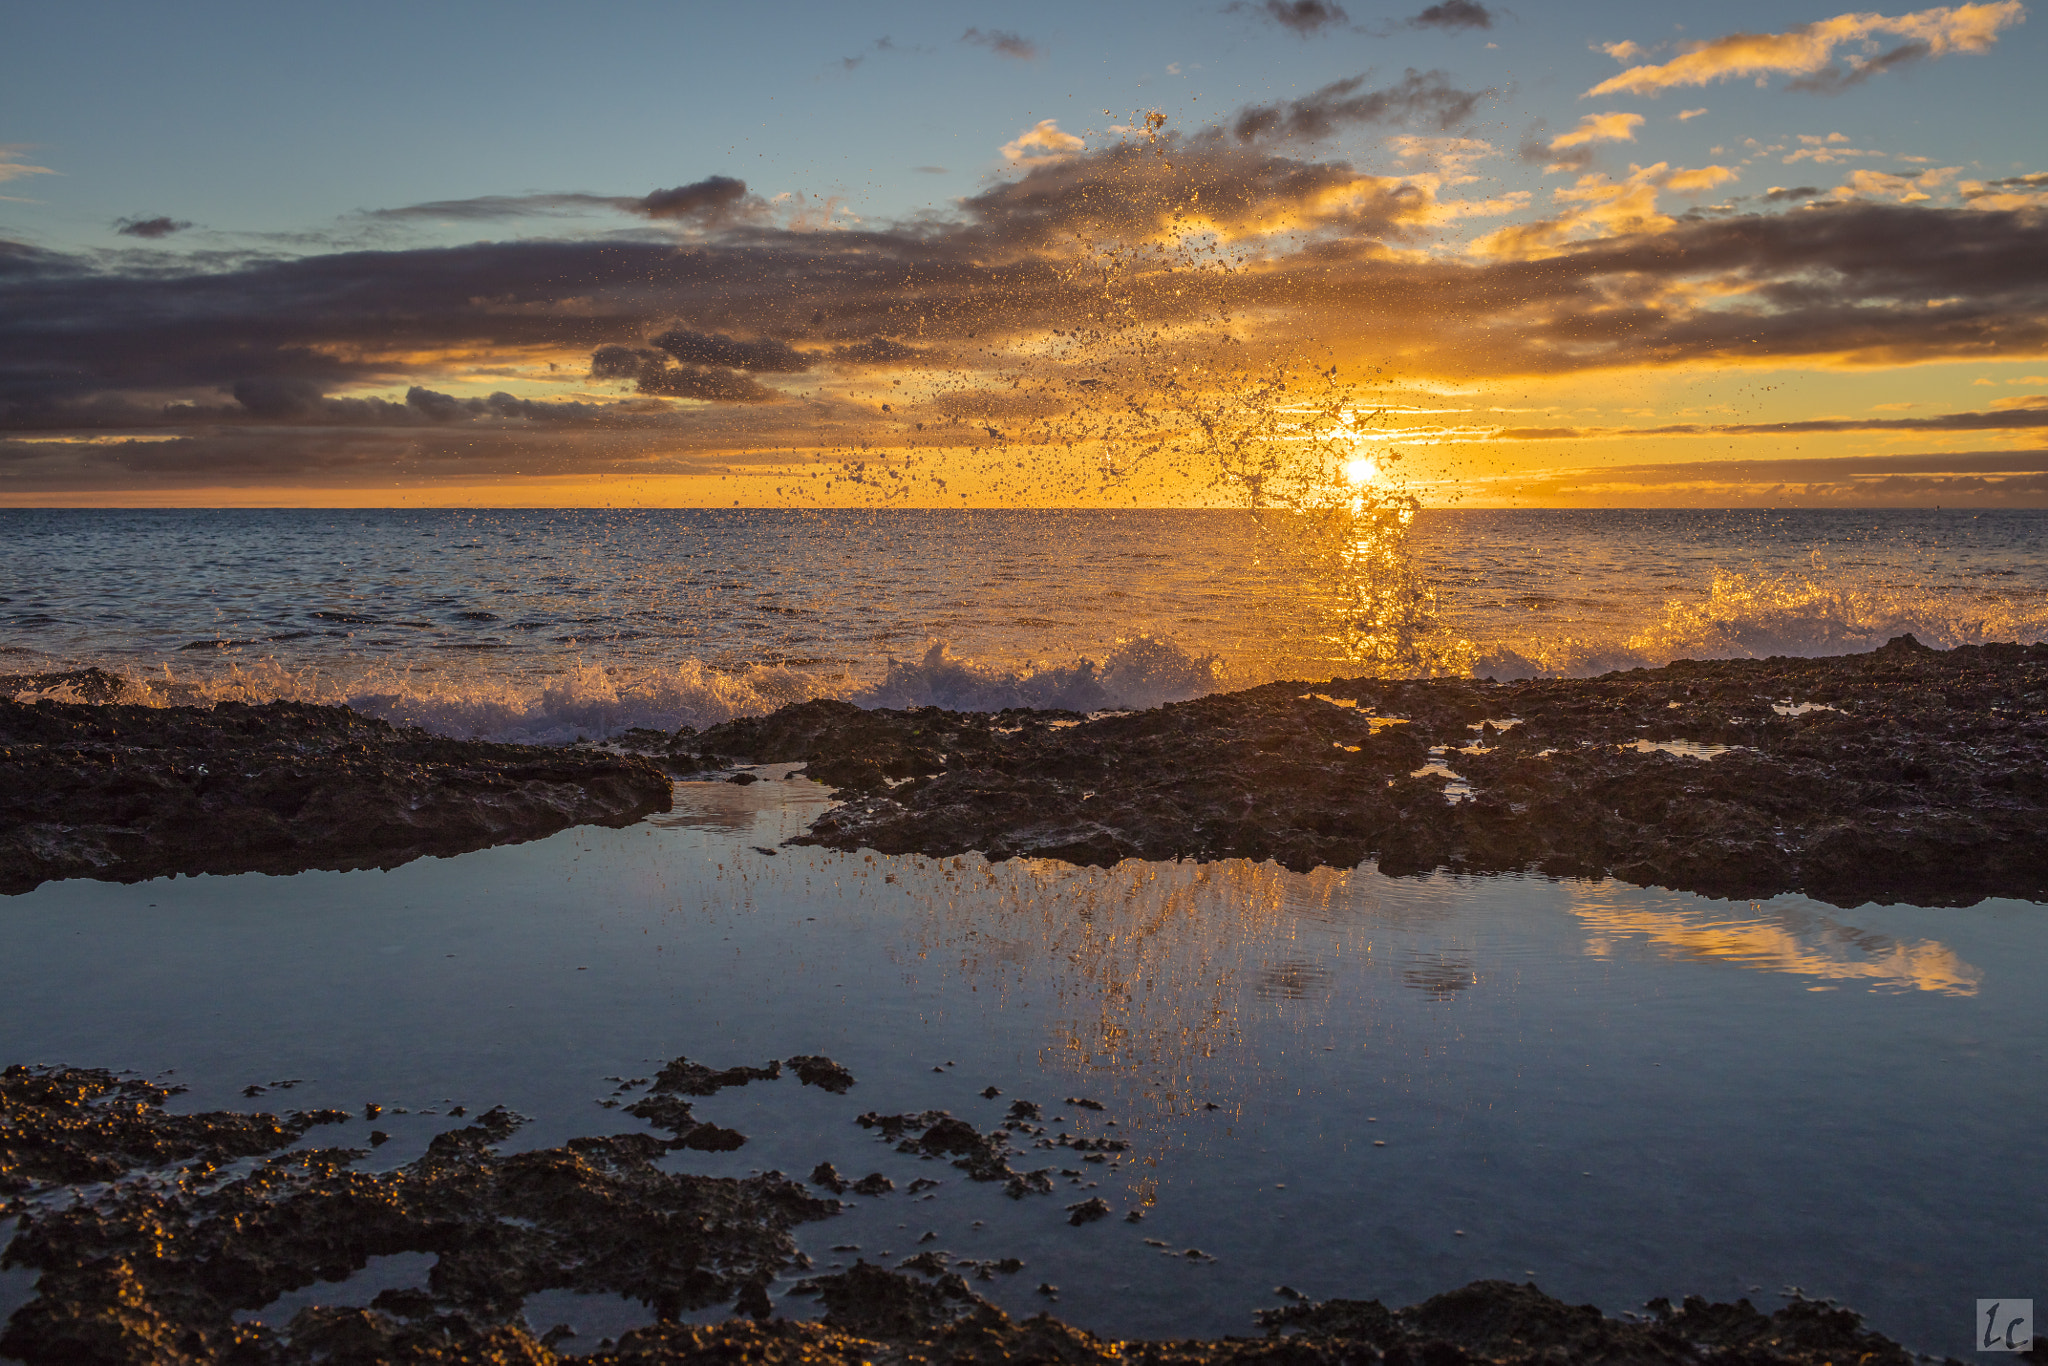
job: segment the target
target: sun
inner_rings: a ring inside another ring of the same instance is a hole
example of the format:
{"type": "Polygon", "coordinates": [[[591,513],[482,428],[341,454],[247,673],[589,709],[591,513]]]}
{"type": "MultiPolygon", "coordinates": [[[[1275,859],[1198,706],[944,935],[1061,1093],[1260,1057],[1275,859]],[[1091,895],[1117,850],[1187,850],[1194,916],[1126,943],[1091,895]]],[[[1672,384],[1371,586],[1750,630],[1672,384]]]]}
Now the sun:
{"type": "Polygon", "coordinates": [[[1367,457],[1356,457],[1346,462],[1343,467],[1343,473],[1348,483],[1355,487],[1362,487],[1373,482],[1378,478],[1379,472],[1376,461],[1367,457]]]}

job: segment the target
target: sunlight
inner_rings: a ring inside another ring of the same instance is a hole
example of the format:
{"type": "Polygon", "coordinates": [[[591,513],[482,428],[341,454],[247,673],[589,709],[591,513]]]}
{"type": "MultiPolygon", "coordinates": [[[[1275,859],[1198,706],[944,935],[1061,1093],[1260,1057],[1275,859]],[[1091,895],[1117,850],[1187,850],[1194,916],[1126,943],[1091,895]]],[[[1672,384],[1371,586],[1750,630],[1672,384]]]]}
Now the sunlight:
{"type": "Polygon", "coordinates": [[[1347,461],[1343,468],[1345,478],[1353,487],[1362,487],[1373,482],[1378,478],[1379,472],[1376,461],[1368,457],[1360,456],[1347,461]]]}

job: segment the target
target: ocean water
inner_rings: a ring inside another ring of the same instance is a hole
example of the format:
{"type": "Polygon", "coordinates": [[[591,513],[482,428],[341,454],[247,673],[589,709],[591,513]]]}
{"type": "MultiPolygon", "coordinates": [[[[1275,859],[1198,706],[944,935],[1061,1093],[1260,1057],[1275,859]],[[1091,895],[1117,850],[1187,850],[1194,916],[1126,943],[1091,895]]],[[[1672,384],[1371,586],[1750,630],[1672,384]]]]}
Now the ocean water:
{"type": "MultiPolygon", "coordinates": [[[[1249,1335],[1276,1287],[1407,1304],[1482,1277],[1503,1277],[1618,1314],[1660,1297],[1836,1298],[1915,1349],[1966,1356],[1978,1297],[2035,1297],[2048,1287],[2039,1136],[2048,1117],[2048,907],[1995,900],[1964,911],[1872,906],[1846,911],[1790,896],[1743,904],[1578,880],[1382,878],[1369,867],[1301,875],[1245,862],[1082,869],[1047,861],[892,857],[779,846],[830,799],[772,765],[757,784],[679,783],[676,810],[624,830],[597,829],[385,871],[52,884],[0,902],[0,1036],[9,1059],[121,1066],[189,1085],[179,1109],[385,1105],[373,1168],[411,1161],[451,1120],[448,1106],[505,1104],[533,1118],[512,1148],[646,1127],[602,1102],[678,1053],[721,1066],[823,1051],[858,1078],[844,1097],[781,1079],[698,1101],[697,1114],[750,1136],[739,1151],[666,1158],[681,1170],[885,1173],[897,1188],[799,1232],[820,1269],[938,1250],[957,1258],[1023,1258],[1023,1271],[975,1286],[1018,1316],[1049,1307],[1071,1322],[1117,1336],[1249,1335]],[[1110,1163],[1025,1146],[1014,1165],[1055,1168],[1055,1193],[1013,1201],[947,1165],[898,1154],[855,1116],[942,1108],[992,1129],[1015,1098],[1040,1102],[1050,1131],[1129,1140],[1110,1163]],[[1097,1196],[1113,1217],[1073,1228],[1065,1207],[1097,1196]],[[250,1101],[241,1088],[291,1078],[299,1085],[250,1101]]],[[[399,1255],[253,1312],[279,1323],[304,1303],[365,1304],[383,1287],[424,1283],[432,1257],[399,1255]]],[[[644,1305],[559,1292],[527,1302],[529,1323],[574,1325],[576,1351],[649,1319],[644,1305]]],[[[0,1271],[0,1316],[31,1293],[28,1272],[0,1271]]],[[[789,1277],[773,1289],[781,1313],[815,1314],[789,1277]]],[[[363,1144],[361,1120],[311,1141],[363,1144]]]]}
{"type": "Polygon", "coordinates": [[[270,511],[0,510],[0,674],[100,665],[146,685],[136,696],[167,702],[227,696],[325,699],[451,734],[547,742],[600,736],[633,726],[701,725],[819,695],[882,705],[1137,707],[1270,680],[1365,674],[1585,675],[1684,657],[1857,652],[1907,631],[1934,645],[2048,638],[2048,511],[1420,511],[1412,519],[1339,521],[1239,511],[808,511],[732,510],[270,511]]]}

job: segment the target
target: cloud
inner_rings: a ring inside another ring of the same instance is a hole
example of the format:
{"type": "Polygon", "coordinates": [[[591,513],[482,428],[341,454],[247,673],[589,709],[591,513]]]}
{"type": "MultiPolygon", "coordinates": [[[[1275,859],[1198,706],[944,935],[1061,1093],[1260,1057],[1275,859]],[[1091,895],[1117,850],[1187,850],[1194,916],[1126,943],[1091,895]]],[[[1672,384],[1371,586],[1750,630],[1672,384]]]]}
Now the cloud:
{"type": "Polygon", "coordinates": [[[1407,21],[1410,27],[1431,27],[1449,30],[1476,28],[1483,29],[1492,27],[1493,15],[1484,5],[1472,0],[1438,0],[1407,21]]]}
{"type": "Polygon", "coordinates": [[[162,238],[193,227],[191,222],[166,216],[138,217],[117,219],[113,226],[117,234],[153,240],[162,238]]]}
{"type": "Polygon", "coordinates": [[[733,177],[714,175],[696,182],[655,190],[643,196],[609,196],[569,192],[480,197],[429,202],[393,208],[366,211],[365,217],[384,220],[476,221],[538,216],[549,217],[602,211],[623,213],[655,220],[682,222],[700,226],[717,226],[761,212],[764,206],[748,193],[746,182],[733,177]]]}
{"type": "Polygon", "coordinates": [[[1740,174],[1731,168],[1717,165],[1710,165],[1702,168],[1675,168],[1662,182],[1664,187],[1675,191],[1690,192],[1709,190],[1738,179],[1740,174]]]}
{"type": "Polygon", "coordinates": [[[1367,77],[1363,74],[1333,82],[1298,100],[1246,106],[1229,119],[1230,132],[1240,143],[1282,139],[1320,140],[1331,136],[1347,125],[1378,124],[1423,120],[1446,130],[1468,120],[1481,100],[1494,93],[1490,90],[1469,91],[1453,86],[1443,71],[1418,72],[1410,68],[1398,84],[1378,90],[1360,91],[1367,77]]]}
{"type": "Polygon", "coordinates": [[[1225,7],[1225,12],[1250,12],[1258,14],[1306,38],[1314,36],[1328,29],[1349,25],[1349,16],[1341,6],[1328,0],[1264,0],[1256,5],[1241,0],[1234,0],[1225,7]]]}
{"type": "Polygon", "coordinates": [[[1862,197],[1895,199],[1903,203],[1923,202],[1932,199],[1932,192],[1943,188],[1961,172],[1959,167],[1935,168],[1911,177],[1862,168],[1852,171],[1847,181],[1832,192],[1837,199],[1849,199],[1862,197]]]}
{"type": "Polygon", "coordinates": [[[716,403],[759,404],[777,402],[785,396],[732,369],[707,368],[696,364],[671,365],[662,350],[612,344],[599,347],[590,356],[590,377],[600,380],[622,379],[635,381],[636,392],[651,396],[688,399],[716,403]]]}
{"type": "Polygon", "coordinates": [[[1034,126],[1001,147],[1000,153],[1006,160],[1040,162],[1060,159],[1084,150],[1086,145],[1083,139],[1060,130],[1055,119],[1042,119],[1034,126]]]}
{"type": "MultiPolygon", "coordinates": [[[[1872,13],[1847,13],[1773,34],[1739,33],[1698,43],[1664,64],[1636,66],[1587,90],[1584,97],[1624,93],[1655,96],[1668,89],[1714,83],[1737,77],[1752,77],[1762,86],[1773,73],[1794,76],[1793,88],[1824,91],[1841,88],[1908,61],[1955,52],[1982,53],[1995,43],[2001,29],[2024,21],[2026,11],[2020,0],[1932,8],[1895,17],[1872,13]],[[1879,52],[1878,34],[1905,40],[1888,52],[1879,52]],[[1839,50],[1854,49],[1843,54],[1844,66],[1835,66],[1839,50]]],[[[1629,60],[1641,51],[1630,44],[1607,49],[1619,60],[1629,60]]]]}
{"type": "Polygon", "coordinates": [[[1636,129],[1646,121],[1642,115],[1622,111],[1582,116],[1579,127],[1559,135],[1547,144],[1546,151],[1553,154],[1572,148],[1600,141],[1634,141],[1636,129]]]}
{"type": "Polygon", "coordinates": [[[1798,187],[1769,187],[1763,197],[1764,201],[1772,203],[1795,202],[1819,196],[1822,192],[1818,187],[1810,186],[1798,187]]]}
{"type": "Polygon", "coordinates": [[[1554,470],[1530,476],[1507,476],[1495,482],[1512,488],[1518,502],[1604,503],[1609,505],[1721,507],[2040,507],[2048,504],[2048,463],[2040,452],[1984,451],[1692,461],[1554,470]]]}
{"type": "Polygon", "coordinates": [[[1000,55],[1019,60],[1029,60],[1037,58],[1041,50],[1031,41],[1014,32],[994,29],[985,32],[978,28],[970,27],[961,35],[960,42],[986,47],[1000,55]]]}
{"type": "Polygon", "coordinates": [[[773,338],[738,340],[723,334],[706,334],[674,326],[650,339],[651,345],[667,353],[683,364],[709,366],[762,373],[801,373],[813,367],[811,358],[797,351],[785,341],[773,338]]]}
{"type": "MultiPolygon", "coordinates": [[[[29,163],[22,159],[29,148],[23,144],[0,144],[0,184],[32,175],[52,175],[57,173],[50,168],[29,163]]],[[[0,201],[16,200],[14,196],[0,195],[0,201]]]]}
{"type": "Polygon", "coordinates": [[[1709,111],[1705,106],[1681,111],[1673,116],[1677,121],[1684,122],[1707,114],[1709,111]]]}
{"type": "Polygon", "coordinates": [[[2048,206],[2048,172],[2005,177],[1987,182],[1964,181],[1959,184],[1958,191],[1967,205],[1974,209],[1993,211],[2027,210],[2048,206]]]}
{"type": "Polygon", "coordinates": [[[835,346],[830,353],[831,360],[840,364],[864,366],[912,364],[928,359],[930,352],[887,337],[878,335],[857,342],[835,346]]]}
{"type": "Polygon", "coordinates": [[[1594,427],[1505,428],[1498,433],[1499,439],[1523,441],[1609,437],[1684,436],[1757,436],[1860,432],[1929,432],[2048,429],[2048,395],[1995,400],[1992,411],[1967,411],[1920,418],[1821,418],[1772,423],[1674,424],[1646,428],[1594,427]]]}
{"type": "MultiPolygon", "coordinates": [[[[459,471],[465,440],[518,468],[692,468],[709,453],[805,449],[895,439],[875,423],[928,421],[955,443],[981,438],[932,414],[997,413],[1020,357],[1050,366],[1104,303],[1096,243],[1146,244],[1118,280],[1115,310],[1167,346],[1205,337],[1249,357],[1291,354],[1308,338],[1344,357],[1398,357],[1404,375],[1454,386],[1608,372],[2032,361],[2048,349],[2048,217],[2036,212],[1859,199],[1785,214],[1776,203],[1697,222],[1661,213],[1656,197],[1697,172],[1662,162],[1556,187],[1548,219],[1494,235],[1471,256],[1425,250],[1443,223],[1490,207],[1439,199],[1439,175],[1392,176],[1236,139],[1228,116],[1216,127],[1125,139],[1021,170],[959,201],[949,213],[824,233],[746,217],[680,242],[627,236],[225,259],[211,253],[64,253],[0,241],[0,430],[36,437],[12,466],[51,481],[65,458],[86,478],[197,479],[202,467],[310,480],[321,469],[412,469],[416,446],[459,471]],[[902,400],[885,420],[849,386],[883,383],[891,366],[927,377],[900,390],[948,397],[902,400]],[[71,440],[120,438],[122,456],[61,453],[71,440]],[[308,462],[299,474],[248,438],[252,428],[308,462]],[[126,438],[169,436],[154,455],[126,438]],[[802,373],[801,392],[763,381],[802,373]]],[[[1986,408],[1985,416],[1882,431],[2038,430],[2040,407],[1986,408]]],[[[1985,198],[2033,187],[1986,184],[1985,198]]]]}
{"type": "Polygon", "coordinates": [[[933,165],[924,165],[911,168],[915,173],[939,175],[949,174],[948,167],[933,165]]]}

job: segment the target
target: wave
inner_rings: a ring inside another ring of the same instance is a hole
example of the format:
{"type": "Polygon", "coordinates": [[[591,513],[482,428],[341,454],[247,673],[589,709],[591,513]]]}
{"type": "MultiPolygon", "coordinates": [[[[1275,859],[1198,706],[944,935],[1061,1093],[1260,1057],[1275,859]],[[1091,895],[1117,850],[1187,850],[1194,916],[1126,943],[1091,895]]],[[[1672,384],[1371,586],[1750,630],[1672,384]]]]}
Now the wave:
{"type": "MultiPolygon", "coordinates": [[[[1143,708],[1204,695],[1224,686],[1216,657],[1191,655],[1169,640],[1142,635],[1118,642],[1104,660],[1006,669],[953,655],[947,642],[933,642],[916,661],[889,660],[879,681],[826,677],[779,665],[725,666],[695,658],[652,666],[577,664],[541,678],[483,672],[462,676],[392,667],[344,679],[315,666],[293,667],[278,661],[233,662],[218,672],[178,677],[167,664],[158,676],[119,672],[127,685],[116,700],[158,706],[285,700],[348,706],[361,713],[446,736],[532,744],[555,744],[604,739],[638,727],[672,732],[685,725],[699,729],[741,716],[765,714],[785,705],[826,696],[869,708],[932,706],[985,712],[1017,707],[1088,711],[1143,708]]],[[[65,701],[100,701],[67,684],[19,693],[65,701]]]]}
{"type": "Polygon", "coordinates": [[[1667,601],[1645,626],[1619,641],[1588,640],[1566,636],[1475,650],[1472,674],[1504,681],[1526,677],[1589,677],[1619,670],[1660,667],[1678,659],[1809,657],[1867,652],[1906,634],[1935,649],[2000,642],[2033,643],[2048,640],[2048,596],[2037,592],[1998,593],[1927,586],[1894,587],[1847,585],[1817,565],[1815,574],[1786,574],[1717,570],[1705,598],[1667,601]]]}

